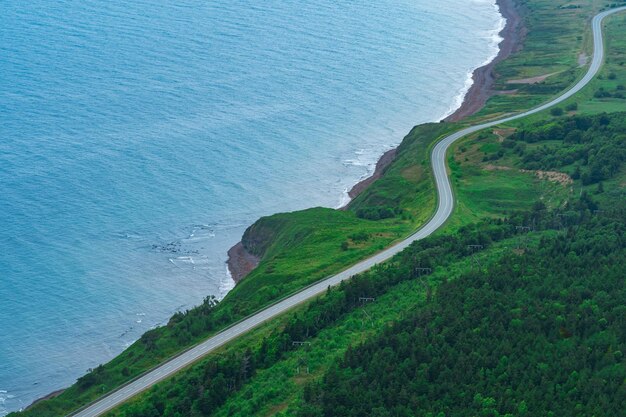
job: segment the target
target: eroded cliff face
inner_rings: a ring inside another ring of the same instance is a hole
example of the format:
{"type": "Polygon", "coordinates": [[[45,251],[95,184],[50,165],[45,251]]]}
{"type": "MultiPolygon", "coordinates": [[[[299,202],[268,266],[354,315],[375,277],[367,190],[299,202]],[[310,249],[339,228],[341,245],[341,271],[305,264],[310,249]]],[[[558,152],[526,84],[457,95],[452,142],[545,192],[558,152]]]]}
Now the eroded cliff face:
{"type": "Polygon", "coordinates": [[[238,283],[256,268],[277,236],[277,225],[273,224],[266,217],[260,219],[245,230],[242,240],[234,246],[228,251],[228,259],[227,264],[232,277],[238,283]]]}
{"type": "Polygon", "coordinates": [[[231,275],[235,282],[238,283],[253,270],[257,267],[260,261],[260,258],[246,251],[241,241],[239,242],[228,251],[228,259],[227,264],[231,275]]]}
{"type": "Polygon", "coordinates": [[[273,242],[277,234],[276,227],[270,226],[266,218],[262,218],[247,228],[242,237],[241,243],[246,252],[257,257],[262,258],[273,242]]]}
{"type": "Polygon", "coordinates": [[[314,219],[322,219],[330,212],[335,212],[335,210],[326,208],[314,208],[296,212],[280,213],[265,217],[258,220],[245,231],[240,242],[229,250],[228,266],[233,278],[238,282],[251,272],[261,261],[281,253],[287,249],[299,246],[309,236],[315,232],[318,222],[314,219]]]}

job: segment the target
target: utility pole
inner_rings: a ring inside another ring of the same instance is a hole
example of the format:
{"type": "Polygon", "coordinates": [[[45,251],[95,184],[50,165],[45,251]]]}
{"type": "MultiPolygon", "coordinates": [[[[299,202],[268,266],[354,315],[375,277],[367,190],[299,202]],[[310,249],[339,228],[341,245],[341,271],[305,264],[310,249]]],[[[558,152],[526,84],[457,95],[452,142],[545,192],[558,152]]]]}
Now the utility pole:
{"type": "MultiPolygon", "coordinates": [[[[372,318],[370,314],[367,312],[365,308],[362,309],[362,310],[366,318],[367,319],[369,320],[372,326],[373,327],[374,327],[374,323],[372,318]]],[[[363,320],[362,323],[363,327],[365,324],[365,320],[363,320]]]]}
{"type": "Polygon", "coordinates": [[[298,359],[298,361],[296,369],[296,374],[299,375],[301,371],[300,372],[301,366],[306,366],[306,374],[308,374],[310,373],[310,369],[308,364],[304,357],[302,356],[301,355],[298,359]]]}
{"type": "Polygon", "coordinates": [[[242,359],[242,363],[241,368],[243,380],[247,380],[250,364],[250,357],[247,355],[245,353],[242,359]]]}
{"type": "Polygon", "coordinates": [[[422,277],[420,276],[428,274],[432,273],[432,269],[431,268],[416,267],[414,268],[414,272],[417,276],[418,277],[422,277]]]}
{"type": "MultiPolygon", "coordinates": [[[[296,374],[299,375],[300,373],[301,366],[307,365],[306,366],[306,373],[309,374],[309,367],[307,362],[309,361],[305,360],[306,350],[303,354],[301,350],[301,352],[298,358],[298,362],[296,368],[296,374]]],[[[312,342],[300,341],[292,341],[292,346],[310,346],[312,342]]]]}
{"type": "Polygon", "coordinates": [[[476,252],[485,248],[484,247],[483,245],[467,245],[468,249],[470,249],[472,258],[473,260],[476,264],[479,270],[482,268],[482,267],[476,255],[476,252]]]}
{"type": "Polygon", "coordinates": [[[521,232],[524,236],[523,241],[522,239],[518,240],[518,245],[517,249],[520,249],[522,243],[524,244],[524,248],[527,249],[528,247],[527,234],[532,230],[530,227],[526,226],[516,226],[516,230],[521,232]]]}

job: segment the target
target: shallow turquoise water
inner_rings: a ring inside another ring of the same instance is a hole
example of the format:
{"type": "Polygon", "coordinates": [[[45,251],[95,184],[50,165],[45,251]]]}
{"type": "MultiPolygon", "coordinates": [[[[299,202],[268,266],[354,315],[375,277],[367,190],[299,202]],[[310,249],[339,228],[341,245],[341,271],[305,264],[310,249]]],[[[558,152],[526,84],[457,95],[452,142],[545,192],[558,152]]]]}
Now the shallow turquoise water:
{"type": "Polygon", "coordinates": [[[414,124],[438,120],[454,108],[467,85],[468,73],[494,56],[501,19],[491,0],[335,2],[322,0],[214,1],[184,1],[158,5],[141,2],[78,0],[28,2],[5,0],[0,18],[0,316],[2,324],[0,343],[0,414],[23,407],[39,396],[72,383],[86,369],[107,361],[149,328],[165,321],[176,310],[193,306],[208,294],[222,295],[233,286],[225,267],[226,250],[238,240],[246,226],[262,215],[320,205],[334,207],[345,202],[345,190],[370,171],[378,156],[401,140],[414,124]]]}

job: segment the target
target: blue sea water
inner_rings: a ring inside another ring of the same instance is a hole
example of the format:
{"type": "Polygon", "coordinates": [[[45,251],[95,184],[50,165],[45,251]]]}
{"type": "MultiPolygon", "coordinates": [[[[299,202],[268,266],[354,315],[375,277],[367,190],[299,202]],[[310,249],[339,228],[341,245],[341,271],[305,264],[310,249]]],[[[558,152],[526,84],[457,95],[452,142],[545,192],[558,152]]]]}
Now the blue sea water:
{"type": "Polygon", "coordinates": [[[334,208],[346,202],[346,190],[371,171],[378,156],[398,143],[414,124],[438,120],[457,107],[468,86],[470,72],[494,57],[503,22],[493,0],[389,0],[340,2],[328,0],[267,0],[261,3],[242,0],[188,0],[173,2],[69,0],[49,1],[4,0],[0,18],[0,415],[22,408],[41,396],[70,384],[88,369],[109,360],[151,327],[164,323],[173,312],[193,306],[209,293],[221,297],[234,285],[225,266],[227,249],[239,239],[246,226],[262,215],[320,205],[334,208]]]}

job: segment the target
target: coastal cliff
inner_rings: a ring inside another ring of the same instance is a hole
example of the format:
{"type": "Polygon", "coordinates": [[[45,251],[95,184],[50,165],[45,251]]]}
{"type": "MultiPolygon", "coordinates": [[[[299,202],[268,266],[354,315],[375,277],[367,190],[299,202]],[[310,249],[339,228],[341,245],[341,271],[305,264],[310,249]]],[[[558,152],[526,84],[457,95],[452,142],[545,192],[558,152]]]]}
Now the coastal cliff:
{"type": "Polygon", "coordinates": [[[228,259],[227,264],[232,277],[237,284],[240,281],[254,269],[257,267],[268,248],[271,244],[276,234],[276,229],[267,225],[261,219],[247,228],[242,237],[242,240],[234,246],[228,252],[228,259]]]}
{"type": "MultiPolygon", "coordinates": [[[[499,46],[499,52],[496,58],[486,65],[475,70],[472,76],[473,82],[465,97],[461,107],[442,121],[449,122],[455,122],[472,115],[481,110],[491,96],[502,93],[493,89],[497,75],[494,69],[497,64],[521,49],[527,32],[522,19],[520,9],[520,4],[514,0],[497,0],[500,12],[506,20],[506,24],[500,35],[503,39],[499,46]]],[[[271,228],[261,226],[258,221],[246,230],[241,241],[229,249],[227,264],[230,273],[235,282],[238,283],[257,267],[275,235],[271,228]]],[[[356,183],[348,193],[352,201],[383,175],[386,169],[392,164],[396,157],[398,149],[394,148],[384,153],[377,162],[374,174],[356,183]]],[[[346,210],[349,204],[340,209],[346,210]]]]}

